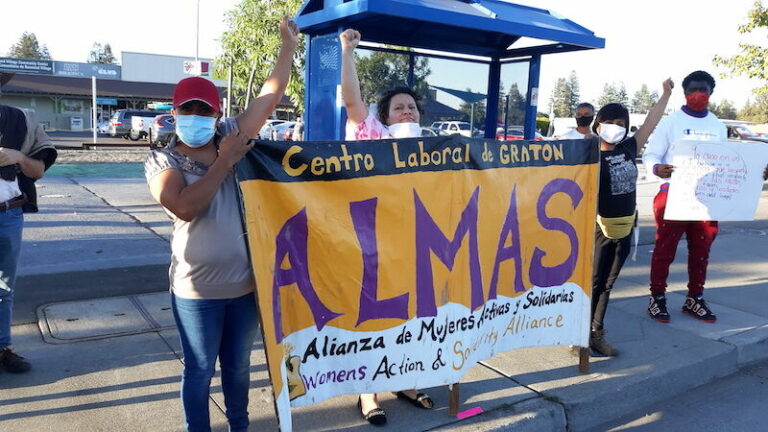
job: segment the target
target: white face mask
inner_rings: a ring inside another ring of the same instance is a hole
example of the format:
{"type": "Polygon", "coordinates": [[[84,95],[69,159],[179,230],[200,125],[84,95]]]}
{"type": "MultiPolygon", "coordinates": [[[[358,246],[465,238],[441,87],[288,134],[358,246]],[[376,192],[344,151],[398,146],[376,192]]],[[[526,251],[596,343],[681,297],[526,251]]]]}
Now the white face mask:
{"type": "Polygon", "coordinates": [[[421,126],[417,123],[413,123],[410,122],[406,123],[396,123],[388,126],[389,134],[394,138],[412,138],[421,136],[421,126]]]}
{"type": "Polygon", "coordinates": [[[605,123],[600,123],[598,133],[601,139],[610,144],[615,144],[622,140],[626,135],[626,128],[615,124],[605,123]]]}

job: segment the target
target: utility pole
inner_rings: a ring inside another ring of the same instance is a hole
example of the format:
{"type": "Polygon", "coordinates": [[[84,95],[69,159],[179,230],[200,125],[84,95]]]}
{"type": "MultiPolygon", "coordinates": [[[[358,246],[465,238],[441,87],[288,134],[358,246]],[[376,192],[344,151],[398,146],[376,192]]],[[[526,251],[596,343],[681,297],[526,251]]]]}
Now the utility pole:
{"type": "Polygon", "coordinates": [[[199,18],[200,0],[197,0],[196,13],[196,44],[195,61],[198,62],[199,60],[199,18]]]}

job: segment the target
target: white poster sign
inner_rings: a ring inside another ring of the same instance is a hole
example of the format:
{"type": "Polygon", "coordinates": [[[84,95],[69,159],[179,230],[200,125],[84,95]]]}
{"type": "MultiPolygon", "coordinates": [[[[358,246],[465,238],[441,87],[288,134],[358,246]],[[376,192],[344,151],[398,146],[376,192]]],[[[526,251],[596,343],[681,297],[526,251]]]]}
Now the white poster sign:
{"type": "Polygon", "coordinates": [[[701,142],[679,141],[674,143],[675,155],[671,163],[676,167],[671,178],[668,199],[664,219],[694,221],[698,220],[737,221],[753,220],[763,184],[762,173],[768,162],[768,144],[753,142],[701,142]]]}

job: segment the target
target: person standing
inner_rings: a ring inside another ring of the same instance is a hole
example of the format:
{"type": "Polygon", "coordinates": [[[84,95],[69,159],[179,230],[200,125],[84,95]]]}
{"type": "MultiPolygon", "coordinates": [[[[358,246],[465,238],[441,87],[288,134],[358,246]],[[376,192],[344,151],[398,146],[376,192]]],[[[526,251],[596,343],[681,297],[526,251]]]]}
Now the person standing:
{"type": "Polygon", "coordinates": [[[559,137],[557,139],[581,139],[594,137],[593,130],[589,128],[594,119],[595,114],[594,105],[584,102],[578,105],[574,115],[577,125],[576,129],[571,129],[567,132],[559,137]]]}
{"type": "MultiPolygon", "coordinates": [[[[356,70],[354,52],[361,39],[361,33],[352,29],[347,29],[339,35],[342,49],[342,59],[341,82],[342,98],[347,111],[346,140],[374,140],[393,137],[404,138],[421,136],[420,117],[422,111],[419,94],[407,87],[397,87],[389,90],[378,100],[376,113],[371,112],[363,100],[361,94],[359,78],[356,70]]],[[[386,412],[379,406],[377,394],[361,394],[358,400],[358,408],[363,419],[374,425],[381,426],[387,423],[386,412]]],[[[421,409],[432,409],[435,405],[430,396],[415,390],[404,390],[394,393],[397,397],[421,409]]]]}
{"type": "Polygon", "coordinates": [[[652,319],[661,322],[669,322],[670,318],[667,307],[665,294],[670,265],[674,260],[680,238],[685,233],[688,246],[688,292],[682,312],[704,322],[716,322],[716,316],[703,298],[703,293],[710,250],[718,231],[718,221],[684,221],[668,220],[664,218],[671,175],[675,167],[670,164],[675,155],[675,143],[679,141],[702,141],[725,142],[727,138],[726,126],[707,109],[710,96],[715,88],[715,79],[706,71],[695,71],[685,77],[682,84],[687,104],[663,120],[650,140],[642,158],[647,170],[660,179],[660,188],[653,202],[653,206],[656,229],[655,245],[651,259],[650,280],[651,296],[649,300],[648,313],[652,319]]]}
{"type": "Polygon", "coordinates": [[[248,427],[248,392],[250,385],[250,356],[258,325],[258,311],[255,296],[255,285],[246,245],[233,167],[252,147],[251,137],[256,137],[260,128],[279,102],[288,83],[291,65],[299,35],[297,24],[284,18],[280,25],[282,45],[272,73],[262,88],[260,95],[238,117],[222,119],[219,92],[212,82],[200,77],[185,78],[176,85],[173,95],[173,113],[177,132],[165,148],[152,150],[145,164],[145,173],[152,197],[160,203],[173,222],[170,275],[173,314],[179,331],[184,359],[181,392],[186,431],[210,431],[209,404],[210,385],[217,357],[220,363],[222,387],[230,431],[245,431],[248,427]]]}
{"type": "Polygon", "coordinates": [[[12,346],[11,329],[14,289],[20,252],[24,219],[23,212],[38,212],[34,181],[43,177],[44,173],[56,160],[57,153],[53,144],[31,112],[27,113],[15,107],[0,105],[0,368],[10,373],[23,373],[31,370],[31,365],[26,359],[15,352],[12,346]]]}
{"type": "Polygon", "coordinates": [[[599,136],[600,146],[600,175],[598,199],[598,211],[594,251],[591,314],[592,319],[589,344],[592,351],[605,356],[617,356],[619,351],[605,340],[604,322],[611,290],[629,254],[631,247],[631,235],[636,219],[636,185],[638,174],[636,159],[638,154],[655,128],[664,113],[673,87],[673,82],[668,79],[662,83],[663,92],[659,100],[649,113],[643,125],[638,128],[633,136],[629,136],[627,129],[630,121],[628,109],[619,103],[607,104],[598,111],[593,128],[594,133],[599,136]]]}
{"type": "Polygon", "coordinates": [[[304,130],[305,126],[302,117],[298,117],[296,123],[294,127],[294,130],[292,138],[293,141],[303,141],[304,139],[304,130]]]}

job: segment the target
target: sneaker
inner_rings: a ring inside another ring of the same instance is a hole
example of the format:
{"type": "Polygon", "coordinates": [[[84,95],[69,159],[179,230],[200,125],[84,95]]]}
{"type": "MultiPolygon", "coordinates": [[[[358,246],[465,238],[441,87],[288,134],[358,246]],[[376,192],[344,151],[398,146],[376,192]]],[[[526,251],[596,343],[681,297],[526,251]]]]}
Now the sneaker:
{"type": "Polygon", "coordinates": [[[6,371],[12,373],[25,373],[31,369],[31,365],[21,356],[12,351],[11,347],[8,347],[0,350],[0,367],[6,371]]]}
{"type": "Polygon", "coordinates": [[[700,295],[694,297],[690,296],[687,297],[685,303],[682,308],[682,312],[699,320],[712,323],[716,321],[716,315],[710,310],[702,296],[700,295]]]}
{"type": "Polygon", "coordinates": [[[603,356],[612,357],[618,356],[619,351],[616,349],[605,340],[605,330],[592,330],[590,334],[590,339],[589,344],[591,349],[598,354],[603,356]]]}
{"type": "Polygon", "coordinates": [[[669,322],[670,316],[667,310],[666,303],[666,298],[664,294],[658,294],[654,295],[651,295],[648,308],[648,312],[652,319],[661,322],[669,322]]]}

